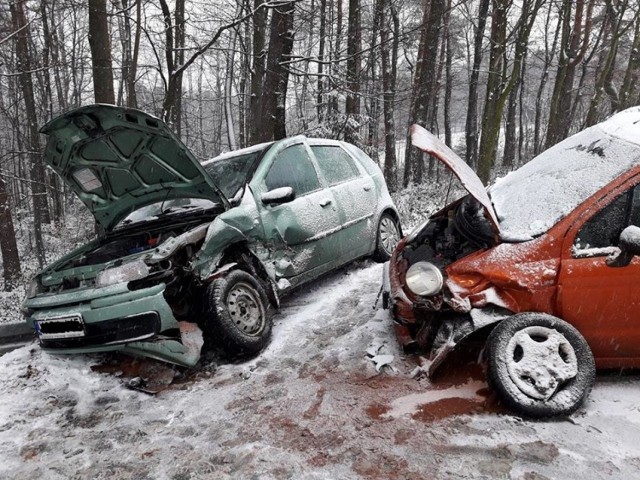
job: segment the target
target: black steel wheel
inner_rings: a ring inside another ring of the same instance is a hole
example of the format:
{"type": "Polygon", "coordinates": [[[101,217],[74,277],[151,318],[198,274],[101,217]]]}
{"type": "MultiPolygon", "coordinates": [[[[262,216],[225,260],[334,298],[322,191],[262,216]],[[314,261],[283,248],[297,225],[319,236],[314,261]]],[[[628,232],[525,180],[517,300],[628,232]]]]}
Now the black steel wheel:
{"type": "Polygon", "coordinates": [[[226,354],[233,356],[244,356],[257,354],[269,343],[272,327],[271,309],[263,288],[255,278],[243,270],[234,270],[224,277],[214,280],[207,289],[204,301],[205,318],[204,327],[209,338],[216,344],[222,347],[226,354]]]}

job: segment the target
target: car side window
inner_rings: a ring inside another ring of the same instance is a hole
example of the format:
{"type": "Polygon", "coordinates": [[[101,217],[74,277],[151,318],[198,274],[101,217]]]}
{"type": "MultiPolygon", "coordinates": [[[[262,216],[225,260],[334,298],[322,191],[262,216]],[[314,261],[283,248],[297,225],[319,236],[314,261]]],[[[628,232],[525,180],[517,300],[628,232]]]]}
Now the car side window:
{"type": "Polygon", "coordinates": [[[359,171],[354,161],[348,153],[339,146],[329,145],[316,145],[311,148],[318,161],[318,165],[328,184],[332,185],[346,181],[359,176],[359,171]]]}
{"type": "Polygon", "coordinates": [[[575,257],[582,257],[608,255],[611,247],[617,246],[620,234],[625,227],[630,224],[639,225],[640,215],[640,186],[626,191],[586,221],[576,236],[573,252],[575,257]]]}
{"type": "Polygon", "coordinates": [[[319,189],[320,185],[317,174],[305,147],[301,144],[297,144],[286,148],[279,153],[273,162],[265,179],[266,186],[269,191],[277,188],[289,186],[293,188],[296,196],[304,195],[306,193],[319,189]]]}

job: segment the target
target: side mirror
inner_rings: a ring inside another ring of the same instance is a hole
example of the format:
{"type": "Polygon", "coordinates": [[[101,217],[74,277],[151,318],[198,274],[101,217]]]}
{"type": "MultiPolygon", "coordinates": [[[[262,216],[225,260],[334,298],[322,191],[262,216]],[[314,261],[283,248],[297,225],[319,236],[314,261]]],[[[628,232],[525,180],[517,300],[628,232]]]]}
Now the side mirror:
{"type": "Polygon", "coordinates": [[[265,193],[261,197],[261,201],[266,205],[277,205],[289,202],[295,199],[295,195],[294,191],[292,187],[287,186],[274,189],[265,193]]]}
{"type": "Polygon", "coordinates": [[[640,227],[632,225],[625,228],[621,233],[619,239],[619,252],[611,255],[606,259],[606,264],[611,267],[623,267],[629,265],[634,256],[640,255],[640,227]]]}

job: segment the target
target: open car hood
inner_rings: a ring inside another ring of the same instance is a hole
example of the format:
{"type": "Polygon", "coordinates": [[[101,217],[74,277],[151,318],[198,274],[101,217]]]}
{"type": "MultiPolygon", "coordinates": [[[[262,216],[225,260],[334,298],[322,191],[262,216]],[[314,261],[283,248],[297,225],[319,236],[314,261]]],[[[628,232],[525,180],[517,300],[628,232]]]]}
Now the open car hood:
{"type": "Polygon", "coordinates": [[[416,124],[411,127],[411,134],[412,144],[427,153],[435,157],[451,170],[461,182],[464,187],[469,193],[473,197],[481,204],[484,209],[485,215],[490,222],[495,235],[500,236],[499,223],[490,199],[486,190],[482,182],[472,169],[452,150],[443,142],[430,132],[416,124]]]}
{"type": "Polygon", "coordinates": [[[228,207],[228,201],[192,154],[161,120],[137,110],[99,104],[82,107],[63,114],[45,125],[40,131],[48,136],[44,159],[65,181],[89,209],[105,230],[109,231],[120,221],[132,212],[148,204],[179,198],[204,198],[228,207]]]}

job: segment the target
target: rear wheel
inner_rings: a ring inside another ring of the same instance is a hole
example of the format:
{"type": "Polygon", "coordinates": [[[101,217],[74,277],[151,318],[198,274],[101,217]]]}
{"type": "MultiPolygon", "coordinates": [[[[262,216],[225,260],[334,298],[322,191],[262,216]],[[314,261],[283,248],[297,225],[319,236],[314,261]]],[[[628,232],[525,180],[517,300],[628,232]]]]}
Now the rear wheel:
{"type": "Polygon", "coordinates": [[[401,236],[400,225],[398,221],[389,213],[383,213],[378,224],[376,242],[376,249],[373,256],[374,259],[379,262],[385,262],[390,258],[401,236]]]}
{"type": "Polygon", "coordinates": [[[587,397],[593,385],[595,377],[595,365],[592,353],[586,341],[574,327],[560,319],[549,315],[537,313],[526,313],[513,316],[496,326],[488,339],[487,366],[489,382],[507,406],[520,413],[532,417],[549,417],[559,415],[567,415],[575,411],[587,397]]]}
{"type": "Polygon", "coordinates": [[[244,356],[257,354],[269,343],[272,327],[270,305],[263,289],[257,280],[249,274],[239,269],[231,272],[225,277],[214,280],[207,289],[204,304],[205,313],[204,326],[207,334],[213,342],[221,347],[229,356],[244,356]]]}

